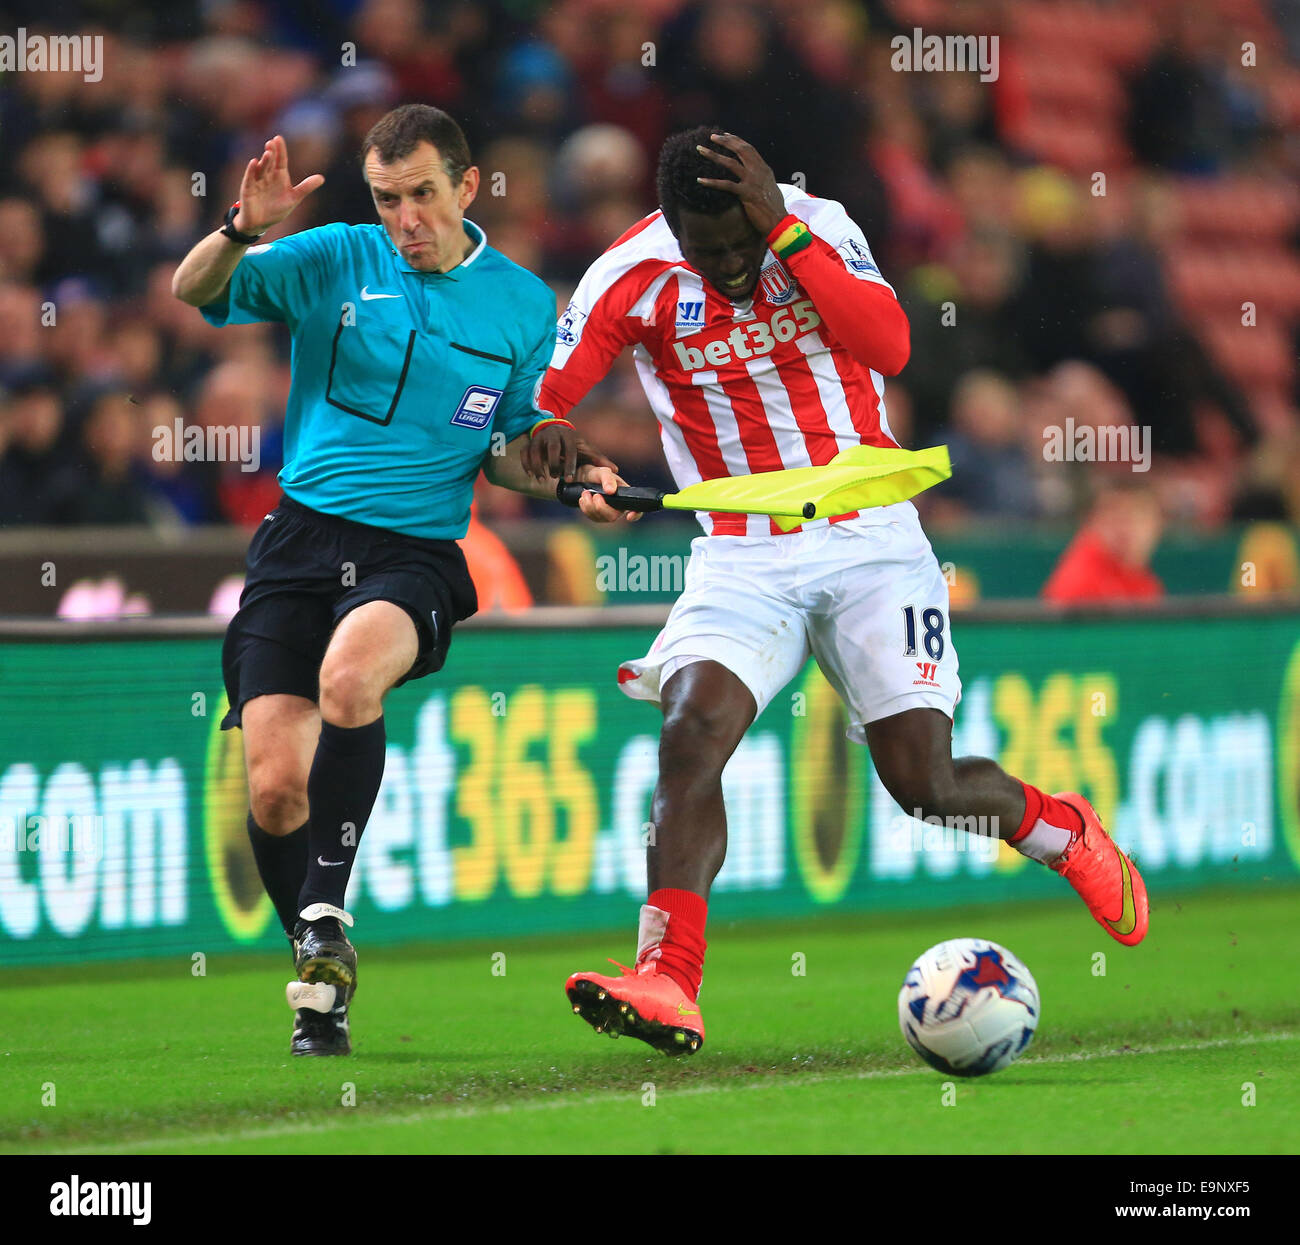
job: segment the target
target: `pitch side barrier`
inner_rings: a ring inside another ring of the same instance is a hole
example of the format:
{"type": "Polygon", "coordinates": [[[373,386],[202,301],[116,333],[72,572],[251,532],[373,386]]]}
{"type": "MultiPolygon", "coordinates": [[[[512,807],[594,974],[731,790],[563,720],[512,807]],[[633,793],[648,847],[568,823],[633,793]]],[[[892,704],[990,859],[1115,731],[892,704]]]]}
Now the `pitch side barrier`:
{"type": "MultiPolygon", "coordinates": [[[[220,614],[242,585],[248,532],[235,527],[163,528],[0,528],[0,581],[5,585],[3,612],[29,618],[113,616],[133,611],[122,607],[143,599],[157,614],[220,614]]],[[[605,528],[561,520],[496,520],[491,527],[505,542],[540,602],[554,583],[555,600],[591,600],[559,593],[597,593],[603,606],[669,605],[682,591],[691,540],[699,531],[693,520],[662,516],[652,523],[605,528]]],[[[1018,528],[1012,537],[1000,523],[985,521],[964,522],[958,530],[936,530],[929,535],[955,600],[1008,601],[1036,596],[1076,532],[1072,524],[1036,524],[1018,528]]],[[[1183,599],[1232,590],[1253,594],[1264,565],[1276,560],[1280,547],[1295,546],[1295,537],[1278,524],[1230,525],[1211,535],[1168,530],[1152,556],[1152,568],[1171,596],[1183,599]]]]}
{"type": "MultiPolygon", "coordinates": [[[[664,605],[585,610],[557,607],[474,619],[458,630],[445,671],[392,693],[385,707],[389,757],[347,899],[368,944],[624,927],[645,893],[644,851],[657,766],[657,710],[621,695],[614,676],[619,660],[645,652],[667,612],[664,605]]],[[[284,948],[247,847],[241,735],[217,729],[225,708],[219,670],[222,624],[206,618],[142,618],[104,624],[0,620],[0,965],[284,948]]],[[[1036,602],[984,604],[955,614],[964,691],[954,731],[954,752],[993,756],[1040,787],[1085,792],[1138,861],[1152,893],[1209,886],[1296,886],[1300,879],[1300,602],[1245,603],[1239,598],[1183,598],[1172,604],[1061,612],[1036,602]]],[[[751,728],[725,772],[730,848],[710,909],[728,920],[1065,896],[1054,877],[999,845],[996,827],[931,824],[903,815],[876,780],[866,750],[845,740],[845,711],[812,662],[751,728]]]]}

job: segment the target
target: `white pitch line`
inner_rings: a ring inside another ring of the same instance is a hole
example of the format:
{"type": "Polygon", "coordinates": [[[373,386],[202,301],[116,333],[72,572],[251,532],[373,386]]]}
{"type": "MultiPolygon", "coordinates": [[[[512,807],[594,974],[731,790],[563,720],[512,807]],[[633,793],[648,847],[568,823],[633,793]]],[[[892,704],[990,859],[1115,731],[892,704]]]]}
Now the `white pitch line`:
{"type": "MultiPolygon", "coordinates": [[[[585,1095],[557,1090],[553,1097],[412,1111],[401,1114],[362,1113],[352,1119],[363,1124],[404,1125],[571,1107],[601,1105],[638,1092],[634,1090],[608,1090],[585,1095]]],[[[38,1152],[56,1155],[122,1154],[180,1145],[195,1146],[323,1132],[349,1126],[344,1120],[309,1121],[224,1132],[188,1135],[182,1134],[146,1140],[38,1152]]],[[[785,1073],[737,1083],[715,1083],[665,1090],[664,1100],[744,1090],[761,1090],[787,1086],[796,1087],[842,1081],[888,1079],[925,1075],[943,1075],[921,1064],[914,1068],[849,1071],[805,1076],[785,1073]]],[[[1296,1040],[1300,1033],[1282,1032],[1188,1043],[1137,1047],[1098,1052],[1076,1052],[1017,1060],[1017,1066],[1043,1066],[1140,1055],[1177,1053],[1296,1040]]]]}

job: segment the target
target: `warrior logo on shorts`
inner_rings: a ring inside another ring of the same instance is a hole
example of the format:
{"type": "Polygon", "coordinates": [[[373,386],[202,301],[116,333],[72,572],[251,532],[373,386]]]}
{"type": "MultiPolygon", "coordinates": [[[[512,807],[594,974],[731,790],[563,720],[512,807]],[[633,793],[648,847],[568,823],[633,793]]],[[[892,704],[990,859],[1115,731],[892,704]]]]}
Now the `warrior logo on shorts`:
{"type": "Polygon", "coordinates": [[[940,686],[935,677],[937,673],[937,662],[915,662],[920,677],[913,681],[914,686],[920,685],[934,687],[940,686]]]}

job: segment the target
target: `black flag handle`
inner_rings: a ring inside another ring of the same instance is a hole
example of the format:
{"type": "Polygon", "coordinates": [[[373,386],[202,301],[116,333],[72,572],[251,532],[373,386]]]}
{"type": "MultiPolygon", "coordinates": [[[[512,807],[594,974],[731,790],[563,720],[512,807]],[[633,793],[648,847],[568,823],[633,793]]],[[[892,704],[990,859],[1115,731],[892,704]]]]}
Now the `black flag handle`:
{"type": "Polygon", "coordinates": [[[612,494],[608,494],[598,485],[560,482],[555,493],[559,501],[568,506],[576,508],[583,493],[588,492],[601,495],[611,507],[618,510],[638,512],[649,512],[661,510],[663,499],[666,495],[664,491],[646,487],[621,486],[612,494]]]}

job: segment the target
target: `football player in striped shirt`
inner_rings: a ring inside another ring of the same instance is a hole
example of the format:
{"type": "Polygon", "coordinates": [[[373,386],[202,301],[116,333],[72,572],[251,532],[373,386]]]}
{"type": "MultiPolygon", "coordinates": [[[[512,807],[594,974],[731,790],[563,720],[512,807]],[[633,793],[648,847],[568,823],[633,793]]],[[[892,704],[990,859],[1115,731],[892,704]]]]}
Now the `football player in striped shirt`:
{"type": "MultiPolygon", "coordinates": [[[[850,711],[850,738],[867,745],[883,785],[906,813],[993,834],[1067,878],[1109,935],[1130,946],[1145,936],[1149,910],[1142,880],[1081,794],[1049,794],[1008,774],[989,758],[951,756],[952,717],[960,692],[957,656],[950,636],[947,584],[910,501],[814,521],[783,534],[768,517],[701,512],[683,593],[647,656],[623,663],[618,678],[627,695],[660,703],[663,716],[648,862],[649,898],[641,910],[635,966],[620,977],[579,972],[565,986],[574,1010],[600,1031],[632,1034],[669,1053],[690,1053],[703,1045],[704,1027],[697,998],[703,967],[708,896],[727,851],[721,771],[751,723],[812,655],[850,711]]],[[[670,138],[660,154],[657,182],[661,208],[630,229],[590,266],[557,326],[557,343],[537,405],[565,417],[629,346],[676,483],[826,463],[852,445],[897,446],[887,419],[884,378],[901,372],[910,354],[909,322],[860,230],[839,204],[778,183],[758,152],[741,138],[702,127],[670,138]]]]}

